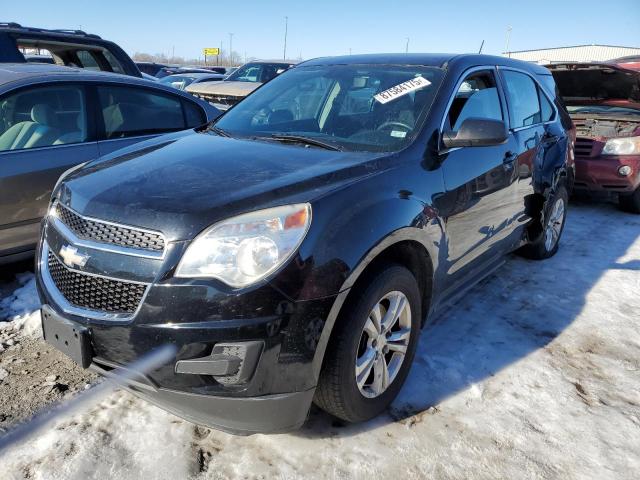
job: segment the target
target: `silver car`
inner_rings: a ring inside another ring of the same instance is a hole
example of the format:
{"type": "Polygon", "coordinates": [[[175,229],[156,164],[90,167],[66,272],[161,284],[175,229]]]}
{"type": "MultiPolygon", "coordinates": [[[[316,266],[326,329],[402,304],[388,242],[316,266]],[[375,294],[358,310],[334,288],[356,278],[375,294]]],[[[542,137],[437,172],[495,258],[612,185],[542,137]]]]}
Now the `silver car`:
{"type": "Polygon", "coordinates": [[[32,254],[37,242],[41,218],[45,215],[51,191],[60,175],[68,169],[137,142],[165,133],[196,127],[215,118],[221,113],[210,105],[176,89],[130,76],[43,64],[1,64],[0,69],[0,263],[26,258],[32,254]]]}

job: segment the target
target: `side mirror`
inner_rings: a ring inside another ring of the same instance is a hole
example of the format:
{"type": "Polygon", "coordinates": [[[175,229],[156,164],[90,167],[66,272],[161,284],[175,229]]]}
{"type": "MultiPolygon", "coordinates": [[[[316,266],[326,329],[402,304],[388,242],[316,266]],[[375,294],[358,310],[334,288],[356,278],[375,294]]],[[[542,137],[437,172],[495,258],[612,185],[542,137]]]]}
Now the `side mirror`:
{"type": "Polygon", "coordinates": [[[491,119],[471,118],[466,118],[456,132],[451,131],[443,133],[443,143],[446,148],[466,147],[477,146],[490,146],[504,144],[508,138],[508,132],[505,122],[491,119]]]}

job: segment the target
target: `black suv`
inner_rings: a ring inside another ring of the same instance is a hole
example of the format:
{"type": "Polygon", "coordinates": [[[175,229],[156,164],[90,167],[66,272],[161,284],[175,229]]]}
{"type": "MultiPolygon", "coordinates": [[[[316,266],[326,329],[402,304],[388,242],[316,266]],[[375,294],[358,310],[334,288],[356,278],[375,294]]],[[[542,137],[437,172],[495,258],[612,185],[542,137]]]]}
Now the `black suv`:
{"type": "Polygon", "coordinates": [[[119,46],[96,35],[79,30],[51,30],[39,28],[25,27],[13,22],[0,22],[0,63],[20,63],[36,61],[100,71],[105,71],[141,77],[141,73],[135,63],[119,46]]]}
{"type": "Polygon", "coordinates": [[[570,120],[555,96],[555,85],[548,69],[505,58],[477,55],[402,55],[351,56],[307,61],[273,79],[210,125],[194,131],[170,134],[108,155],[63,178],[55,190],[41,240],[37,282],[43,304],[44,337],[84,366],[109,374],[160,346],[171,343],[178,351],[171,363],[141,375],[129,386],[135,393],[194,422],[235,432],[273,432],[296,428],[305,421],[311,402],[347,421],[364,421],[382,412],[396,396],[408,374],[423,324],[504,262],[507,253],[517,250],[538,260],[556,253],[566,214],[570,120]]]}

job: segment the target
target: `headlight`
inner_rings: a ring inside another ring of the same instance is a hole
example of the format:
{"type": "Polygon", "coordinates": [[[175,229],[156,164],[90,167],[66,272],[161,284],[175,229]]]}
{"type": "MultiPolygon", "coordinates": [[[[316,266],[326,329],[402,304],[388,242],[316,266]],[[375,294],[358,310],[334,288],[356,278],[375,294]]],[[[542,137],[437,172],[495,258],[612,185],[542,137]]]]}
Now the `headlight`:
{"type": "Polygon", "coordinates": [[[619,167],[618,172],[621,176],[628,176],[632,173],[632,169],[631,167],[627,165],[624,165],[619,167]]]}
{"type": "Polygon", "coordinates": [[[608,139],[602,151],[602,155],[635,155],[640,154],[640,137],[636,136],[637,137],[628,137],[608,139]]]}
{"type": "Polygon", "coordinates": [[[296,204],[262,210],[245,214],[217,223],[203,232],[190,244],[177,267],[176,277],[198,277],[217,278],[233,287],[245,287],[266,277],[282,265],[294,254],[307,233],[311,220],[311,206],[307,204],[296,204]]]}

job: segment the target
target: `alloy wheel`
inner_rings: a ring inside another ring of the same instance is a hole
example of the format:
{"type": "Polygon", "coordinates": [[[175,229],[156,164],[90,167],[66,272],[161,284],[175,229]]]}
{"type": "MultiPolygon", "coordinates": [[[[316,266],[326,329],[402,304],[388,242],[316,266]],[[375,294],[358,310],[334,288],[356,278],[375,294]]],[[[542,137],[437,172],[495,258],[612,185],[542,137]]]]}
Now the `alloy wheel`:
{"type": "Polygon", "coordinates": [[[358,388],[362,395],[368,398],[374,398],[384,393],[400,371],[409,343],[411,335],[411,308],[407,298],[401,291],[391,291],[378,301],[369,314],[362,331],[355,365],[355,375],[358,388]]]}
{"type": "Polygon", "coordinates": [[[545,231],[545,247],[547,251],[551,251],[557,243],[560,237],[564,220],[565,212],[565,206],[563,198],[557,198],[549,215],[549,219],[545,231]]]}

